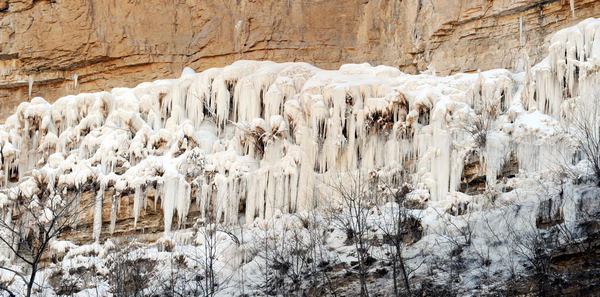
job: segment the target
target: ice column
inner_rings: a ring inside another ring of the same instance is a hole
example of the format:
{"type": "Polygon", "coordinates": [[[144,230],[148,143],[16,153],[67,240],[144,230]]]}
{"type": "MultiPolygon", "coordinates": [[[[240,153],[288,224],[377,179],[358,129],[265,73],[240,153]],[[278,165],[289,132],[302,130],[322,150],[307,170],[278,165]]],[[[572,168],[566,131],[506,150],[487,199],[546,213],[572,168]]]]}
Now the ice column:
{"type": "Polygon", "coordinates": [[[29,76],[28,79],[28,95],[30,99],[31,97],[32,91],[32,87],[34,82],[34,78],[31,76],[29,76]]]}
{"type": "Polygon", "coordinates": [[[104,184],[101,184],[95,198],[94,212],[93,231],[93,237],[95,241],[99,241],[100,236],[101,232],[102,222],[102,210],[104,194],[105,186],[104,184]]]}
{"type": "Polygon", "coordinates": [[[78,74],[74,73],[76,74],[73,74],[73,88],[74,90],[77,89],[78,83],[78,74]]]}
{"type": "Polygon", "coordinates": [[[520,16],[519,21],[519,38],[520,44],[522,47],[523,43],[523,18],[524,17],[520,16]]]}

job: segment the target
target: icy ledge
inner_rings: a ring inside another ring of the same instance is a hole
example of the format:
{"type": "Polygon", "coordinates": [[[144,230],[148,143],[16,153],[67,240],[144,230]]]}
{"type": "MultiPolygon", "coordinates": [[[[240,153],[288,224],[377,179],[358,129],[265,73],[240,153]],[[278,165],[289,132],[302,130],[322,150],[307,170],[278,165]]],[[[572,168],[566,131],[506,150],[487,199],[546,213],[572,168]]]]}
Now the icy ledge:
{"type": "Polygon", "coordinates": [[[256,218],[319,207],[328,196],[323,184],[330,175],[357,170],[377,170],[379,174],[392,175],[408,171],[420,190],[429,191],[432,200],[443,200],[460,185],[465,158],[472,153],[481,160],[488,188],[493,189],[500,169],[511,155],[516,157],[522,173],[545,170],[556,157],[574,153],[561,129],[575,116],[576,106],[595,106],[600,90],[600,19],[589,19],[553,35],[548,58],[521,74],[498,70],[441,77],[426,74],[407,75],[392,67],[349,64],[332,71],[320,69],[305,63],[277,63],[266,61],[240,61],[223,68],[212,68],[197,74],[187,67],[180,78],[143,83],[134,88],[116,88],[109,92],[87,93],[64,97],[51,104],[38,97],[19,105],[17,111],[0,128],[1,180],[0,208],[7,212],[8,197],[37,195],[43,185],[54,195],[72,195],[87,187],[97,190],[94,214],[94,238],[99,239],[105,188],[113,187],[116,191],[111,203],[111,232],[114,227],[122,193],[135,191],[133,208],[136,224],[142,209],[148,207],[148,191],[154,190],[163,210],[165,231],[170,231],[175,217],[178,223],[185,219],[192,203],[196,203],[203,216],[210,212],[217,220],[232,223],[242,219],[249,223],[256,218]],[[473,128],[479,120],[484,127],[474,132],[473,128]]]}

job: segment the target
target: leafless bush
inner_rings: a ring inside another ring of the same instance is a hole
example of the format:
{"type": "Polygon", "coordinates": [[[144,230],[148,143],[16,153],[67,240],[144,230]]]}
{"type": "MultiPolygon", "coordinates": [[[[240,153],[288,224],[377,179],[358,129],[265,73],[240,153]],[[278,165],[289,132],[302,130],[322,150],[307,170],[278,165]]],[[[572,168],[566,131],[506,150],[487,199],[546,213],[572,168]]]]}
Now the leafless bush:
{"type": "Polygon", "coordinates": [[[598,116],[597,107],[593,107],[593,111],[580,111],[578,116],[574,117],[573,121],[575,143],[577,148],[576,158],[578,156],[588,161],[596,181],[596,185],[600,187],[600,120],[598,116]]]}
{"type": "Polygon", "coordinates": [[[394,294],[394,296],[411,296],[413,292],[410,280],[411,275],[420,265],[414,268],[408,266],[407,259],[404,254],[404,249],[409,245],[419,240],[422,235],[422,228],[420,224],[419,219],[413,216],[404,205],[407,195],[411,190],[410,184],[406,183],[404,179],[405,174],[401,174],[401,179],[395,181],[396,186],[379,178],[377,180],[379,190],[380,200],[387,203],[387,212],[383,211],[382,219],[376,223],[378,229],[383,235],[383,244],[386,248],[386,259],[391,264],[394,294]],[[400,282],[404,287],[405,292],[402,292],[400,282]]]}
{"type": "MultiPolygon", "coordinates": [[[[436,284],[428,283],[422,284],[421,289],[422,293],[427,292],[434,295],[440,294],[446,296],[457,296],[459,288],[457,286],[467,268],[467,257],[472,256],[465,254],[465,250],[472,248],[474,233],[472,216],[472,212],[466,209],[464,214],[454,216],[446,212],[441,212],[435,209],[440,220],[441,230],[437,231],[436,247],[449,247],[449,253],[436,253],[432,255],[426,260],[429,264],[429,276],[436,279],[436,284]],[[436,276],[436,273],[440,273],[445,277],[436,276]]],[[[482,265],[485,265],[485,261],[482,261],[482,265]]]]}
{"type": "MultiPolygon", "coordinates": [[[[196,243],[201,250],[193,254],[186,255],[187,258],[197,266],[197,270],[194,274],[193,280],[189,280],[195,296],[212,297],[227,287],[233,275],[227,274],[221,269],[218,268],[217,264],[219,253],[217,247],[219,238],[219,234],[226,234],[239,246],[240,242],[235,235],[219,224],[215,223],[215,216],[213,210],[209,210],[206,217],[197,221],[195,226],[196,232],[196,243]]],[[[182,263],[182,260],[177,261],[182,263]]]]}
{"type": "Polygon", "coordinates": [[[215,271],[215,264],[217,256],[217,236],[218,228],[216,224],[208,222],[206,222],[198,231],[203,240],[203,247],[204,251],[201,257],[197,261],[204,267],[204,286],[205,296],[214,296],[217,290],[218,283],[215,271]]]}
{"type": "Polygon", "coordinates": [[[380,202],[380,189],[374,180],[377,177],[360,172],[356,174],[347,173],[344,177],[338,176],[337,180],[328,185],[334,194],[338,196],[339,206],[334,206],[330,207],[330,216],[334,225],[340,229],[346,231],[347,241],[353,244],[357,259],[358,276],[360,284],[360,296],[365,297],[369,296],[369,291],[367,279],[368,275],[368,268],[373,259],[370,254],[372,246],[372,241],[374,226],[371,226],[368,220],[369,210],[380,202]]]}
{"type": "Polygon", "coordinates": [[[330,276],[335,260],[329,255],[325,246],[325,229],[321,226],[323,222],[313,213],[294,214],[293,218],[288,218],[289,225],[284,226],[283,230],[271,230],[267,223],[263,225],[263,235],[256,241],[253,251],[255,258],[261,260],[259,265],[263,275],[263,280],[259,285],[267,295],[288,296],[338,296],[330,276]]]}
{"type": "Polygon", "coordinates": [[[149,292],[145,292],[149,287],[149,280],[155,273],[154,268],[155,264],[152,260],[142,257],[139,250],[130,250],[131,246],[120,249],[115,249],[108,254],[107,265],[109,273],[106,277],[111,288],[110,290],[113,295],[117,297],[138,297],[147,296],[149,292]]]}
{"type": "Polygon", "coordinates": [[[155,295],[159,296],[172,297],[199,296],[206,296],[206,291],[203,285],[203,276],[199,274],[196,270],[191,268],[186,265],[186,257],[184,254],[171,252],[171,256],[169,259],[169,267],[162,271],[155,271],[155,277],[158,284],[156,290],[157,291],[155,295]]]}
{"type": "Polygon", "coordinates": [[[518,223],[519,229],[514,227],[515,222],[504,222],[508,230],[508,240],[513,252],[526,261],[526,267],[531,273],[537,289],[536,293],[540,296],[546,296],[549,283],[554,276],[550,267],[550,255],[552,248],[552,240],[550,237],[551,233],[536,227],[531,220],[525,220],[518,223]]]}
{"type": "Polygon", "coordinates": [[[474,86],[473,93],[473,112],[469,114],[467,118],[460,121],[456,121],[457,128],[462,131],[472,136],[475,148],[479,150],[485,148],[487,140],[487,134],[492,128],[493,122],[497,117],[504,105],[504,93],[500,94],[500,97],[496,98],[485,98],[483,94],[483,89],[481,83],[483,78],[481,75],[478,83],[474,86]]]}
{"type": "Polygon", "coordinates": [[[462,130],[466,132],[473,137],[474,144],[476,148],[481,149],[486,146],[488,132],[491,128],[491,121],[486,115],[482,114],[473,114],[467,121],[463,123],[461,121],[461,125],[462,130]]]}
{"type": "Polygon", "coordinates": [[[434,210],[437,212],[439,218],[442,220],[443,232],[438,235],[442,238],[453,245],[455,249],[460,250],[464,249],[466,247],[471,245],[474,231],[473,230],[472,221],[471,217],[473,212],[467,210],[465,214],[450,217],[448,214],[439,212],[438,210],[434,210]],[[458,223],[454,221],[457,219],[458,223]]]}
{"type": "MultiPolygon", "coordinates": [[[[34,286],[40,286],[34,281],[40,268],[40,264],[49,247],[49,243],[65,231],[76,226],[81,214],[90,207],[92,203],[82,203],[80,197],[80,192],[65,194],[57,194],[61,191],[50,186],[48,182],[41,178],[31,178],[36,185],[35,193],[26,195],[20,191],[8,193],[9,200],[8,207],[0,211],[0,246],[10,251],[9,256],[29,267],[25,272],[12,269],[10,263],[0,263],[0,269],[13,273],[15,277],[20,278],[26,285],[26,291],[25,296],[31,296],[34,286]]],[[[4,290],[10,295],[17,295],[13,292],[10,292],[7,285],[0,285],[0,290],[4,290]]]]}
{"type": "Polygon", "coordinates": [[[308,267],[307,271],[308,285],[310,289],[305,292],[306,295],[323,296],[337,296],[337,292],[336,287],[332,280],[332,274],[335,266],[339,261],[334,254],[332,256],[326,246],[326,241],[327,233],[330,232],[327,221],[315,215],[314,212],[309,212],[308,214],[299,216],[303,223],[308,235],[309,256],[307,259],[308,267]]]}
{"type": "Polygon", "coordinates": [[[264,288],[267,294],[272,295],[281,295],[286,296],[299,291],[302,281],[302,277],[308,266],[308,256],[310,247],[305,243],[300,231],[292,227],[290,230],[284,230],[275,237],[271,238],[267,237],[262,240],[266,248],[263,252],[257,255],[265,261],[265,281],[264,288]]]}

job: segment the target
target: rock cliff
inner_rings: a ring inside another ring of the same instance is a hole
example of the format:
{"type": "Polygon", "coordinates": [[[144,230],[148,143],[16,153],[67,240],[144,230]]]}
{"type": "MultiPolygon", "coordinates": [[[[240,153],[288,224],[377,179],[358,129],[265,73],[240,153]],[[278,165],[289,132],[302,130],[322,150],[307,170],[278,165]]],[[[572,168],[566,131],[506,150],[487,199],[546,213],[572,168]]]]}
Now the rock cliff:
{"type": "Polygon", "coordinates": [[[503,1],[353,2],[245,1],[164,3],[134,0],[112,2],[0,1],[1,75],[0,124],[0,297],[27,289],[39,295],[133,296],[129,288],[158,297],[179,288],[182,296],[198,294],[203,279],[214,278],[203,290],[219,290],[220,295],[354,295],[360,290],[378,296],[398,295],[398,260],[402,268],[404,290],[415,296],[599,296],[600,208],[598,128],[600,88],[600,19],[590,18],[564,29],[558,28],[599,12],[600,5],[591,1],[503,1]]]}
{"type": "Polygon", "coordinates": [[[18,103],[40,95],[51,101],[68,94],[109,89],[118,86],[133,86],[141,82],[160,78],[177,76],[186,64],[197,70],[226,65],[240,59],[287,61],[305,61],[323,68],[338,68],[342,63],[363,62],[396,66],[405,72],[414,73],[428,68],[442,74],[498,68],[518,69],[524,67],[524,51],[531,58],[530,63],[536,62],[546,54],[547,37],[558,29],[600,14],[600,2],[593,0],[570,1],[562,0],[485,0],[385,1],[381,0],[317,1],[238,0],[234,1],[175,1],[155,0],[147,1],[1,0],[0,8],[0,122],[15,110],[18,103]]]}

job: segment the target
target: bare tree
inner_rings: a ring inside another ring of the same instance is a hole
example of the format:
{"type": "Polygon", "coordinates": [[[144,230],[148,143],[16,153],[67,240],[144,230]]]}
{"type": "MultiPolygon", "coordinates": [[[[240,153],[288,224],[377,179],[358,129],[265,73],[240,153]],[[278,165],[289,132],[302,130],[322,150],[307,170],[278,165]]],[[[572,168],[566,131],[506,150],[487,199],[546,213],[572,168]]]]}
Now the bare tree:
{"type": "Polygon", "coordinates": [[[258,253],[259,257],[264,259],[267,266],[268,280],[268,293],[286,296],[300,293],[303,278],[309,270],[309,267],[313,260],[311,257],[311,252],[314,247],[305,229],[292,223],[292,226],[285,226],[284,229],[279,231],[276,237],[272,239],[268,249],[266,249],[266,253],[258,253]]]}
{"type": "Polygon", "coordinates": [[[180,253],[170,252],[171,256],[169,259],[169,267],[160,271],[155,271],[154,276],[158,282],[157,295],[171,297],[200,296],[205,296],[205,292],[202,278],[193,267],[187,267],[185,254],[180,253]]]}
{"type": "Polygon", "coordinates": [[[152,260],[143,257],[139,251],[132,243],[125,247],[111,251],[107,260],[107,264],[109,272],[107,276],[107,280],[111,286],[111,292],[114,296],[119,297],[131,296],[132,297],[141,297],[147,295],[145,291],[148,287],[148,280],[154,273],[154,264],[152,260]]]}
{"type": "Polygon", "coordinates": [[[372,235],[372,226],[370,226],[368,220],[369,210],[378,203],[379,193],[377,185],[372,183],[369,177],[360,172],[356,174],[348,173],[345,177],[338,176],[338,180],[328,185],[339,198],[340,207],[331,207],[331,215],[333,223],[339,228],[346,231],[348,241],[353,243],[357,259],[359,282],[360,280],[360,297],[369,297],[369,292],[367,279],[368,275],[368,269],[371,259],[370,252],[372,245],[371,239],[372,235]]]}
{"type": "Polygon", "coordinates": [[[474,149],[478,151],[485,148],[487,140],[488,133],[491,129],[494,121],[502,110],[506,109],[506,100],[504,92],[502,92],[496,97],[485,97],[483,89],[483,76],[479,73],[479,79],[472,90],[473,94],[473,100],[472,104],[473,112],[469,113],[466,119],[454,123],[460,131],[465,132],[473,137],[474,149]]]}
{"type": "Polygon", "coordinates": [[[600,187],[600,118],[596,115],[598,114],[597,107],[594,107],[594,111],[588,112],[581,111],[573,120],[574,134],[575,143],[577,148],[576,157],[585,159],[588,161],[592,171],[596,180],[596,185],[600,187]]]}
{"type": "MultiPolygon", "coordinates": [[[[202,273],[200,274],[196,273],[194,279],[194,291],[195,296],[213,297],[219,292],[225,289],[233,276],[233,274],[226,274],[223,265],[217,265],[218,257],[220,252],[217,248],[221,235],[227,236],[238,246],[241,244],[237,237],[223,226],[214,222],[214,217],[210,211],[206,218],[197,220],[195,227],[196,231],[196,243],[200,249],[199,253],[197,249],[195,254],[187,254],[186,256],[191,262],[195,263],[202,273]]],[[[227,265],[232,263],[220,263],[227,265]]],[[[236,259],[229,259],[233,261],[236,259]]]]}
{"type": "Polygon", "coordinates": [[[401,280],[408,296],[412,295],[410,280],[410,276],[415,269],[410,269],[406,262],[407,260],[403,254],[403,251],[407,244],[419,239],[418,235],[412,234],[412,230],[421,228],[419,220],[411,215],[403,205],[407,195],[411,190],[409,186],[400,181],[400,187],[395,187],[382,181],[379,182],[382,194],[387,202],[389,207],[387,212],[384,212],[383,218],[377,223],[377,227],[383,234],[383,242],[387,247],[387,259],[391,264],[394,289],[394,296],[403,296],[399,284],[401,280]]]}
{"type": "Polygon", "coordinates": [[[201,236],[203,240],[203,246],[204,252],[200,262],[204,267],[204,289],[205,293],[204,296],[208,297],[212,297],[216,292],[218,284],[215,274],[215,264],[217,255],[217,251],[216,247],[217,243],[216,235],[217,231],[217,225],[213,223],[205,223],[199,230],[201,236]]]}
{"type": "MultiPolygon", "coordinates": [[[[456,212],[451,210],[441,211],[433,209],[437,214],[442,228],[436,232],[438,239],[435,240],[437,246],[442,247],[446,246],[450,247],[448,255],[433,254],[430,260],[430,273],[437,271],[444,273],[442,275],[447,276],[446,283],[434,289],[435,294],[447,296],[455,296],[457,293],[456,283],[461,277],[466,268],[464,251],[471,246],[474,233],[472,224],[474,223],[471,218],[472,212],[465,206],[466,213],[456,212]]],[[[429,290],[432,288],[422,288],[422,290],[429,290]]]]}
{"type": "MultiPolygon", "coordinates": [[[[548,285],[553,277],[550,265],[550,254],[553,248],[550,237],[551,233],[546,230],[537,228],[530,217],[526,217],[520,222],[516,223],[513,221],[510,222],[506,221],[505,224],[508,229],[508,239],[512,248],[513,253],[519,256],[527,262],[526,267],[532,272],[531,276],[535,282],[538,296],[548,296],[548,285]],[[514,227],[516,225],[521,226],[518,229],[514,227]]],[[[518,212],[514,207],[511,211],[518,212]]],[[[505,216],[504,219],[507,220],[509,216],[505,216]]]]}
{"type": "Polygon", "coordinates": [[[293,292],[298,292],[301,282],[300,278],[307,262],[303,260],[307,252],[303,245],[303,240],[299,238],[300,234],[297,229],[289,229],[285,228],[278,232],[274,237],[267,233],[262,242],[263,251],[257,252],[257,257],[264,261],[263,268],[264,278],[263,289],[268,295],[286,296],[293,295],[293,292]]]}
{"type": "Polygon", "coordinates": [[[319,219],[312,212],[295,214],[281,219],[284,223],[282,229],[272,229],[266,221],[261,227],[263,234],[256,241],[252,251],[258,261],[263,277],[259,285],[266,294],[281,296],[322,296],[329,294],[328,296],[337,296],[330,277],[331,266],[334,261],[328,254],[324,245],[324,235],[325,231],[320,224],[319,219]]]}
{"type": "Polygon", "coordinates": [[[335,257],[329,254],[326,246],[327,224],[319,217],[314,214],[314,210],[306,214],[297,214],[307,232],[306,244],[308,252],[305,260],[307,263],[307,276],[309,280],[309,286],[311,289],[304,295],[317,296],[327,295],[330,296],[337,296],[336,288],[332,281],[331,274],[334,266],[337,261],[335,257]]]}
{"type": "MultiPolygon", "coordinates": [[[[26,284],[26,296],[31,296],[33,288],[37,285],[35,279],[40,268],[40,264],[49,246],[49,243],[65,231],[76,226],[81,214],[91,205],[89,203],[85,204],[80,201],[80,189],[66,194],[57,194],[64,191],[56,191],[54,187],[45,180],[35,175],[23,183],[34,185],[33,192],[28,193],[12,188],[8,194],[8,205],[4,210],[0,210],[0,247],[9,251],[11,257],[28,267],[28,271],[24,272],[12,269],[9,263],[0,263],[0,269],[13,273],[26,284]]],[[[16,295],[8,289],[8,286],[0,286],[0,289],[6,291],[10,295],[16,295]]]]}
{"type": "Polygon", "coordinates": [[[262,234],[256,239],[251,249],[251,254],[253,254],[255,259],[263,261],[256,261],[263,277],[255,284],[259,287],[268,295],[276,295],[280,293],[283,286],[283,280],[279,273],[280,270],[284,270],[287,268],[287,264],[281,263],[279,253],[275,250],[282,247],[278,247],[279,241],[277,240],[281,235],[275,233],[270,228],[268,220],[264,220],[262,224],[258,224],[262,234]]]}

